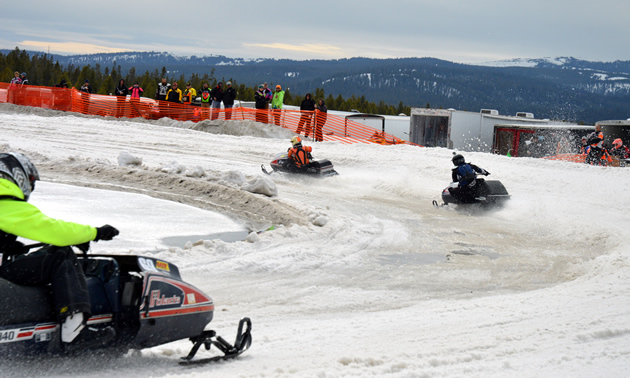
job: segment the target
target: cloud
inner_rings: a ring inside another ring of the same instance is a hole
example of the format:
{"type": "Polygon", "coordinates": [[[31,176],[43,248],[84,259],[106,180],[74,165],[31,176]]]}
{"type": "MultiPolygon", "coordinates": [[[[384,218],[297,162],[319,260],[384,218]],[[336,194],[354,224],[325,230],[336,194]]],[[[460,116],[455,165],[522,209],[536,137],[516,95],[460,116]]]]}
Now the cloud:
{"type": "Polygon", "coordinates": [[[334,56],[340,53],[343,50],[340,48],[335,46],[323,44],[311,44],[295,45],[283,43],[257,44],[249,44],[245,43],[244,46],[247,47],[258,47],[282,50],[289,52],[305,52],[318,55],[334,56]]]}
{"type": "Polygon", "coordinates": [[[60,53],[83,54],[105,53],[120,52],[134,51],[134,50],[115,48],[86,43],[70,42],[56,42],[34,41],[27,41],[29,40],[18,43],[27,49],[44,51],[49,50],[60,53]]]}

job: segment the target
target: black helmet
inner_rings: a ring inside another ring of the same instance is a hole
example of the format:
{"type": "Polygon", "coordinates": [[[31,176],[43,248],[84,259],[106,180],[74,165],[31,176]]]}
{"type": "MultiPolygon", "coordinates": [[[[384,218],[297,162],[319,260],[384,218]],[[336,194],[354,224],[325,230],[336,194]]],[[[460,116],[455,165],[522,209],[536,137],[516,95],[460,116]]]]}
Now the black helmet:
{"type": "Polygon", "coordinates": [[[465,159],[462,154],[458,154],[454,156],[453,155],[452,161],[455,166],[459,166],[463,164],[465,164],[465,159]]]}
{"type": "Polygon", "coordinates": [[[24,200],[27,201],[31,193],[35,187],[35,181],[39,180],[39,175],[35,166],[27,157],[20,153],[11,152],[0,154],[0,176],[9,180],[16,184],[21,190],[24,195],[24,200]]]}

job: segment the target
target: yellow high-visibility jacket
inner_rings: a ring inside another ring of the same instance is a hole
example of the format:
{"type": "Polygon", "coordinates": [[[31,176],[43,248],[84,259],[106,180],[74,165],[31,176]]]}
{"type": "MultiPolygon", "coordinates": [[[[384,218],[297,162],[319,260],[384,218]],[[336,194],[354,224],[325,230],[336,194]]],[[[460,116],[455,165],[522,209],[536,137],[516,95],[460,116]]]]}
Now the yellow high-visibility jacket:
{"type": "Polygon", "coordinates": [[[60,247],[81,244],[95,239],[97,230],[92,226],[69,222],[51,218],[42,213],[38,208],[24,200],[24,195],[18,186],[6,179],[0,179],[0,232],[60,247]]]}

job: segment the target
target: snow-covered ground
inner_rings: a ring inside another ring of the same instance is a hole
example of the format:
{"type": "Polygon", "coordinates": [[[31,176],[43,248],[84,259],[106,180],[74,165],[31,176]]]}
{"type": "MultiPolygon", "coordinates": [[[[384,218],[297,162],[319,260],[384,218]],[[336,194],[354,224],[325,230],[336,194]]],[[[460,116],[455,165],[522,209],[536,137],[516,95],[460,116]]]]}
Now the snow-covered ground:
{"type": "Polygon", "coordinates": [[[513,199],[502,209],[491,213],[431,207],[450,178],[452,150],[326,142],[314,145],[314,157],[331,159],[340,175],[322,180],[276,175],[261,177],[260,165],[288,147],[291,132],[250,122],[184,123],[165,120],[147,122],[105,119],[0,104],[0,150],[18,150],[32,157],[43,179],[30,200],[52,216],[101,226],[105,222],[120,228],[121,234],[111,242],[92,243],[93,253],[140,253],[177,263],[184,278],[212,295],[217,307],[211,327],[230,341],[240,318],[248,315],[253,321],[253,347],[236,360],[192,368],[178,367],[177,358],[187,353],[191,343],[182,341],[114,359],[96,358],[3,366],[3,374],[18,376],[125,376],[317,377],[541,376],[604,377],[625,375],[630,362],[630,265],[628,259],[630,192],[630,171],[623,168],[604,168],[554,161],[465,152],[466,159],[484,167],[505,184],[513,199]],[[272,225],[276,228],[234,243],[210,235],[266,229],[272,225]],[[122,150],[142,159],[142,166],[117,166],[122,150]]]}

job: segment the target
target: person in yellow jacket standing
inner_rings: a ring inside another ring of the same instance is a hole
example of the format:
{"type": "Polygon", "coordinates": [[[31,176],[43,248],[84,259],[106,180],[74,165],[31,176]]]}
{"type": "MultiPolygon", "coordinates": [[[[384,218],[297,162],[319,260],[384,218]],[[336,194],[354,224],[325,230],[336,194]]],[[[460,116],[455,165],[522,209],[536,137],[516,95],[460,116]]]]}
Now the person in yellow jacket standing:
{"type": "Polygon", "coordinates": [[[27,157],[19,153],[1,153],[0,158],[0,252],[2,256],[0,268],[0,277],[19,285],[40,285],[51,284],[55,314],[61,325],[61,342],[77,345],[90,345],[111,340],[116,332],[110,327],[100,330],[86,328],[86,323],[91,314],[91,305],[85,277],[81,266],[71,246],[77,246],[86,252],[90,241],[110,240],[120,232],[109,224],[98,228],[46,217],[37,207],[27,202],[39,176],[37,169],[27,157]],[[36,251],[27,254],[28,250],[22,243],[17,241],[17,237],[41,242],[48,245],[36,251]]]}
{"type": "MultiPolygon", "coordinates": [[[[196,89],[192,87],[190,82],[188,82],[185,89],[184,89],[182,98],[182,102],[187,105],[192,105],[192,102],[196,100],[197,94],[196,89]]],[[[185,120],[194,120],[194,113],[192,108],[184,110],[183,116],[185,120]]]]}
{"type": "Polygon", "coordinates": [[[283,101],[285,92],[282,90],[280,85],[276,85],[276,90],[273,95],[272,102],[272,112],[274,118],[274,122],[277,126],[281,126],[280,120],[281,120],[283,101]]]}
{"type": "Polygon", "coordinates": [[[186,88],[183,93],[183,97],[182,99],[183,103],[190,105],[191,105],[194,100],[196,99],[197,95],[196,89],[192,87],[190,82],[188,82],[186,88]]]}
{"type": "Polygon", "coordinates": [[[166,100],[168,104],[168,114],[162,115],[172,119],[176,119],[180,116],[181,106],[179,105],[173,105],[173,103],[180,104],[182,103],[182,91],[178,87],[177,82],[173,82],[171,89],[169,89],[166,95],[166,100]]]}

